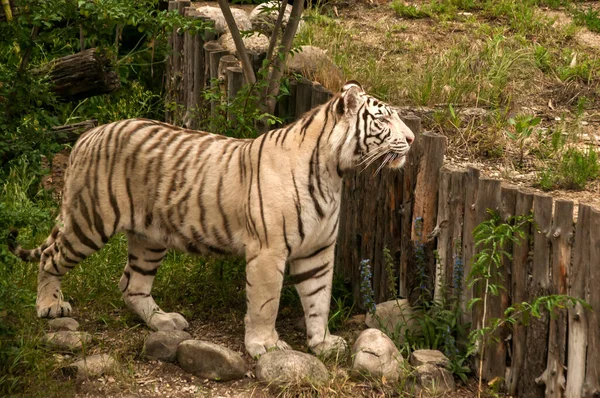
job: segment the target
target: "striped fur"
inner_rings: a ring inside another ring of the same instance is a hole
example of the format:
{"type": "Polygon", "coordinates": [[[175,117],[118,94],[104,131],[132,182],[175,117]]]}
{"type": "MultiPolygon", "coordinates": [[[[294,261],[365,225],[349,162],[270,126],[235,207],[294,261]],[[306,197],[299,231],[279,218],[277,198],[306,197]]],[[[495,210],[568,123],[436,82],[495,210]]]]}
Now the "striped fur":
{"type": "Polygon", "coordinates": [[[72,307],[61,298],[60,283],[63,275],[83,259],[101,248],[114,233],[125,232],[129,240],[128,261],[119,284],[125,301],[153,330],[184,329],[189,325],[180,314],[162,312],[151,296],[152,282],[168,247],[194,253],[232,253],[246,257],[247,290],[246,347],[251,356],[259,355],[274,347],[283,349],[289,347],[279,337],[274,327],[286,264],[299,293],[306,315],[308,346],[317,353],[345,349],[344,339],[329,334],[327,324],[343,174],[346,170],[376,162],[381,166],[401,167],[414,136],[391,107],[365,94],[358,83],[349,81],[338,95],[289,126],[269,132],[255,139],[235,139],[207,133],[187,130],[156,121],[140,119],[125,120],[94,128],[81,137],[73,149],[65,179],[65,189],[60,222],[45,243],[37,249],[25,250],[11,242],[12,251],[24,260],[40,260],[38,284],[37,311],[39,317],[69,316],[72,307]]]}

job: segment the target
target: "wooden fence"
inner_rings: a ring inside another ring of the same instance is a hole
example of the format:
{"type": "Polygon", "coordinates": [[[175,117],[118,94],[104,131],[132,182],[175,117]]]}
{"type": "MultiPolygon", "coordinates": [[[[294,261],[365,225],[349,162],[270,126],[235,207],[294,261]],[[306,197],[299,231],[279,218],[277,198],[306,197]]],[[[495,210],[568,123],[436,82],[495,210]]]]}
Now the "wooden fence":
{"type": "MultiPolygon", "coordinates": [[[[526,226],[524,240],[506,250],[512,253],[512,261],[505,258],[503,272],[505,291],[488,302],[487,317],[501,317],[508,306],[549,294],[566,294],[586,300],[594,310],[588,310],[579,305],[551,319],[547,314],[525,326],[518,325],[500,330],[498,343],[489,346],[483,361],[484,379],[505,378],[508,393],[521,397],[600,397],[600,282],[600,211],[580,203],[574,222],[574,202],[554,199],[550,196],[506,185],[501,180],[482,178],[477,168],[458,169],[443,165],[446,137],[427,133],[420,134],[420,119],[408,113],[402,117],[417,136],[405,167],[402,171],[384,170],[377,175],[374,168],[345,176],[335,267],[352,286],[355,299],[360,302],[360,261],[370,259],[373,273],[372,280],[376,303],[388,299],[388,282],[391,277],[401,296],[415,301],[423,287],[439,299],[444,294],[462,293],[463,321],[481,328],[482,310],[480,305],[468,310],[465,304],[472,298],[481,296],[481,290],[468,288],[464,280],[471,269],[471,262],[478,249],[473,240],[473,229],[489,217],[488,208],[505,220],[513,216],[533,214],[534,222],[526,226]],[[394,264],[386,265],[384,248],[390,251],[394,264]]],[[[203,107],[211,118],[220,110],[217,102],[204,103],[201,94],[207,87],[219,85],[229,103],[244,85],[244,78],[235,58],[221,47],[209,31],[194,35],[177,33],[170,39],[173,51],[168,63],[166,84],[169,103],[177,105],[166,110],[167,121],[193,128],[198,126],[196,110],[203,107]]],[[[296,119],[308,110],[328,100],[332,94],[317,83],[302,79],[291,83],[290,94],[277,104],[276,115],[289,121],[296,119]]],[[[199,18],[189,1],[170,1],[168,6],[191,18],[199,18]]],[[[251,54],[256,70],[262,62],[260,54],[251,54]]]]}

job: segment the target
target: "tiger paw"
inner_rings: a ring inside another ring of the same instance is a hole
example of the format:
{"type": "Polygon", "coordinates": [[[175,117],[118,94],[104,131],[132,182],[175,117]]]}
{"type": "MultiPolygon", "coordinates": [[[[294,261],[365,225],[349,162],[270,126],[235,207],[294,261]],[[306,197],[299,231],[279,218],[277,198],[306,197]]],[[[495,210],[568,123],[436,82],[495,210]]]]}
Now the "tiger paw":
{"type": "Polygon", "coordinates": [[[273,342],[247,341],[245,342],[246,349],[249,354],[252,358],[256,358],[268,352],[275,350],[290,350],[291,346],[282,340],[278,339],[277,341],[273,342]]]}
{"type": "Polygon", "coordinates": [[[49,300],[39,300],[36,304],[36,310],[38,318],[51,318],[68,317],[71,315],[72,309],[71,305],[68,302],[60,300],[53,299],[49,300]]]}
{"type": "Polygon", "coordinates": [[[326,357],[340,357],[346,354],[348,350],[348,346],[346,342],[342,337],[334,335],[328,335],[325,339],[312,346],[309,340],[309,347],[316,355],[326,357]]]}
{"type": "Polygon", "coordinates": [[[160,311],[162,312],[156,312],[148,319],[147,324],[151,329],[158,331],[180,330],[184,330],[188,328],[189,324],[181,314],[177,313],[167,313],[160,311]]]}

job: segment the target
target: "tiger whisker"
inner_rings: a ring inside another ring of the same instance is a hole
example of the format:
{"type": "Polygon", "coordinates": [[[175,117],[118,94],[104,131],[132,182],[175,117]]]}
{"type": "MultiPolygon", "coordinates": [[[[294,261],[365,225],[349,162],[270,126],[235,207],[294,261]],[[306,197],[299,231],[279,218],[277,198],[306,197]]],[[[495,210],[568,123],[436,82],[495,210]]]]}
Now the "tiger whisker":
{"type": "Polygon", "coordinates": [[[387,165],[395,155],[392,153],[388,153],[388,154],[384,160],[381,164],[377,169],[375,173],[375,175],[378,175],[379,173],[383,168],[383,167],[387,165]]]}

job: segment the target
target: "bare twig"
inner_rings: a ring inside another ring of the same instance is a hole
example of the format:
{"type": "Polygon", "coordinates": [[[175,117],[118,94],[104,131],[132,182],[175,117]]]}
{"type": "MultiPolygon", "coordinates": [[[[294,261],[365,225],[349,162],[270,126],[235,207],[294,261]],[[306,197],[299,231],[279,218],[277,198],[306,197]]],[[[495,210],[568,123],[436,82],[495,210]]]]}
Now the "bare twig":
{"type": "MultiPolygon", "coordinates": [[[[260,105],[263,111],[272,114],[276,105],[275,96],[279,93],[280,82],[283,75],[286,58],[291,48],[304,7],[304,1],[296,1],[293,5],[290,17],[283,35],[279,48],[278,54],[281,55],[276,57],[275,63],[269,74],[269,79],[268,86],[261,97],[260,105]]],[[[272,34],[276,35],[276,31],[272,34]]]]}
{"type": "Polygon", "coordinates": [[[40,28],[39,26],[33,26],[31,34],[30,39],[32,43],[27,47],[21,60],[21,62],[18,71],[20,73],[24,71],[27,67],[29,63],[30,58],[32,49],[35,45],[35,43],[33,43],[37,37],[39,32],[40,28]]]}
{"type": "Polygon", "coordinates": [[[241,36],[236,24],[230,8],[226,0],[218,0],[219,7],[220,7],[236,47],[237,52],[242,64],[245,78],[247,83],[253,84],[257,81],[249,58],[241,36]]]}
{"type": "Polygon", "coordinates": [[[267,53],[266,58],[267,60],[271,60],[273,53],[281,27],[283,19],[287,5],[288,0],[282,0],[277,20],[274,27],[273,32],[271,36],[267,53]]]}

